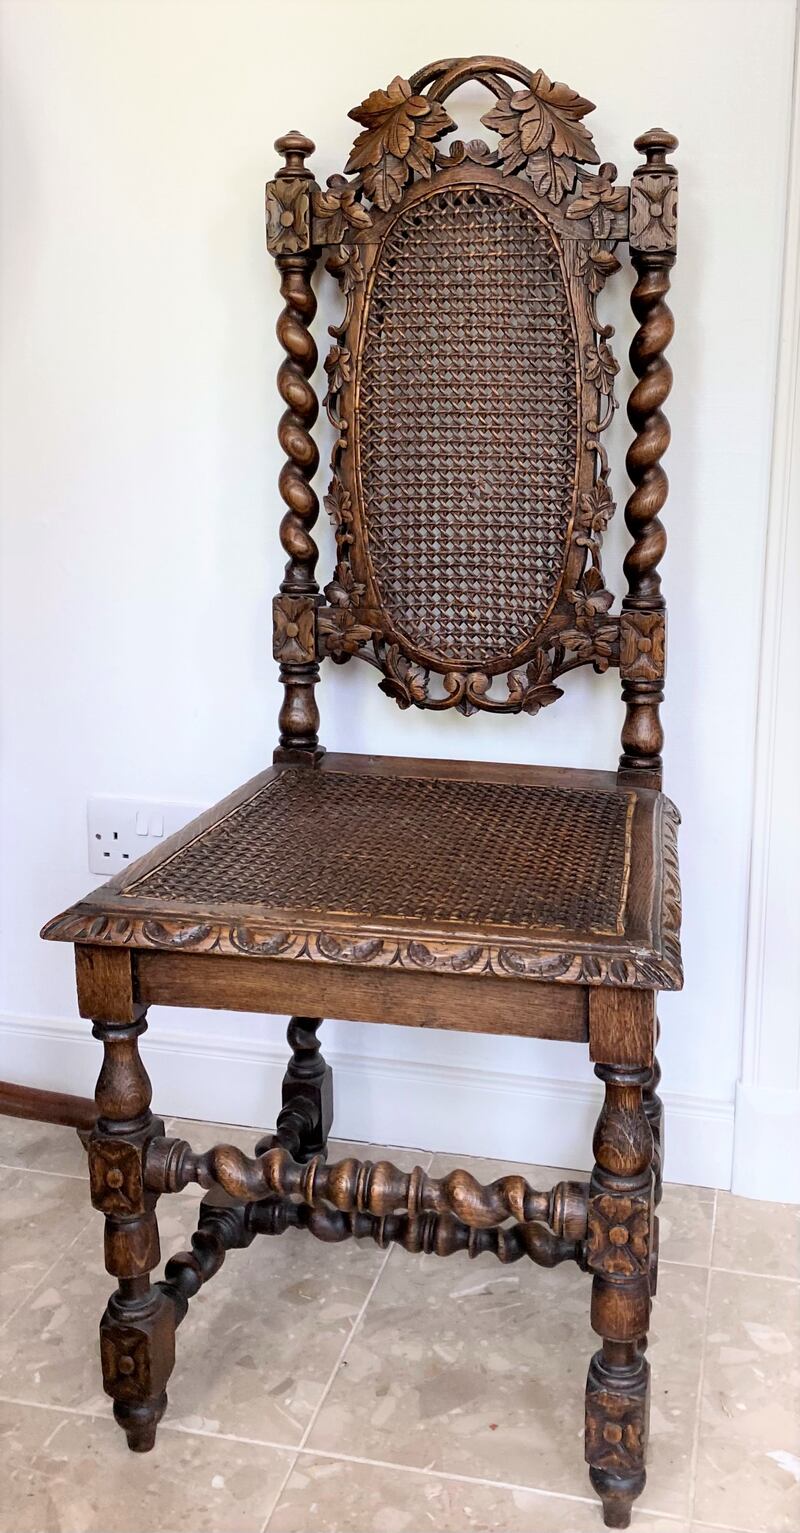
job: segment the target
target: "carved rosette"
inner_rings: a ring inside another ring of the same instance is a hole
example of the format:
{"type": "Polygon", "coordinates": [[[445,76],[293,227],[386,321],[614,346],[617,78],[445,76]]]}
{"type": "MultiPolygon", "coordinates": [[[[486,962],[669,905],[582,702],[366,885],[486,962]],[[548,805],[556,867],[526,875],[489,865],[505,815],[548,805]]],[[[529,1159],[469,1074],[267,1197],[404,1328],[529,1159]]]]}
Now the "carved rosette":
{"type": "Polygon", "coordinates": [[[265,200],[267,247],[272,256],[291,254],[306,251],[310,248],[310,196],[307,182],[298,178],[277,177],[266,185],[265,200]]]}
{"type": "Polygon", "coordinates": [[[661,682],[665,677],[666,614],[664,609],[653,612],[623,611],[620,618],[620,668],[623,681],[628,679],[661,682]]]}
{"type": "Polygon", "coordinates": [[[666,169],[642,174],[635,174],[631,185],[630,218],[630,248],[644,251],[675,250],[677,234],[677,173],[666,169]]]}
{"type": "Polygon", "coordinates": [[[283,663],[312,663],[316,657],[316,630],[315,619],[316,599],[311,596],[293,597],[284,593],[273,599],[273,656],[283,663]]]}
{"type": "Polygon", "coordinates": [[[617,1274],[621,1276],[633,1276],[646,1272],[649,1264],[650,1218],[651,1213],[649,1199],[642,1197],[622,1198],[601,1194],[590,1198],[588,1221],[587,1265],[591,1271],[617,1274]]]}
{"type": "Polygon", "coordinates": [[[94,1206],[108,1216],[136,1216],[145,1212],[142,1160],[143,1152],[137,1144],[93,1134],[88,1147],[91,1200],[94,1206]]]}

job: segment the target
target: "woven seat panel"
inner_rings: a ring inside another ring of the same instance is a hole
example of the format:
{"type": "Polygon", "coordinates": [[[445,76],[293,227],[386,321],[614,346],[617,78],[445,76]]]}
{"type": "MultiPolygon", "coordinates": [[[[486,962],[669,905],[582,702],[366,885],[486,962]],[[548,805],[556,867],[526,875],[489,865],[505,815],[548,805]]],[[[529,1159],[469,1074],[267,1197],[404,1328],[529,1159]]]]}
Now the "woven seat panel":
{"type": "Polygon", "coordinates": [[[351,912],[374,917],[621,933],[628,874],[630,825],[635,795],[566,788],[405,777],[364,776],[296,770],[282,773],[224,819],[123,892],[127,895],[176,901],[351,912]]]}
{"type": "Polygon", "coordinates": [[[380,598],[396,630],[433,658],[485,664],[507,656],[537,630],[555,595],[564,563],[578,449],[575,345],[569,305],[553,240],[532,208],[490,188],[451,187],[416,204],[394,222],[382,251],[372,293],[362,362],[359,410],[360,472],[369,551],[380,598]]]}

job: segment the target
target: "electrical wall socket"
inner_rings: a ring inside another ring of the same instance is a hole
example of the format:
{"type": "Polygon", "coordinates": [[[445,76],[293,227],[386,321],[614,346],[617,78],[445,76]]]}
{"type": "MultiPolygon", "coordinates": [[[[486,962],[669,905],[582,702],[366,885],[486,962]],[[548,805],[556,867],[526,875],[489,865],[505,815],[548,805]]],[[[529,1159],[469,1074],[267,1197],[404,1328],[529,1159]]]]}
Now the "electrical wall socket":
{"type": "Polygon", "coordinates": [[[89,869],[93,873],[107,878],[122,871],[202,812],[202,806],[134,799],[93,796],[87,802],[88,850],[89,869]]]}

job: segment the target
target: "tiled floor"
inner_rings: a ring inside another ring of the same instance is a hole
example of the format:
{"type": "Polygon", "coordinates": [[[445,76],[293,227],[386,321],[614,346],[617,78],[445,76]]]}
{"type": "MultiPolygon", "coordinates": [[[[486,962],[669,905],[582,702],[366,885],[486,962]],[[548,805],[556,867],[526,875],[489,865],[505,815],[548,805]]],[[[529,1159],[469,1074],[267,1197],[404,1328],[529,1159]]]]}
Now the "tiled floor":
{"type": "MultiPolygon", "coordinates": [[[[582,1461],[583,1388],[594,1341],[588,1323],[588,1279],[576,1269],[499,1268],[494,1258],[420,1258],[352,1243],[329,1247],[294,1232],[230,1254],[223,1272],[195,1299],[180,1335],[169,1409],[153,1455],[128,1454],[99,1381],[96,1330],[110,1282],[103,1268],[101,1218],[89,1208],[83,1151],[70,1131],[0,1119],[0,1416],[4,1455],[0,1526],[4,1533],[446,1533],[481,1529],[501,1533],[600,1530],[603,1522],[582,1461]]],[[[800,1531],[800,1212],[688,1187],[669,1187],[661,1208],[662,1260],[651,1342],[653,1396],[648,1485],[633,1518],[642,1530],[733,1529],[749,1533],[800,1531]]],[[[160,1203],[161,1240],[166,1255],[185,1246],[197,1213],[194,1189],[160,1203]]],[[[173,1123],[199,1149],[226,1139],[253,1151],[255,1132],[173,1123]]],[[[419,1161],[441,1175],[445,1157],[390,1152],[404,1169],[419,1161]]],[[[547,1187],[560,1173],[526,1166],[534,1183],[547,1187]]],[[[500,1173],[495,1162],[472,1164],[483,1182],[500,1173]]]]}

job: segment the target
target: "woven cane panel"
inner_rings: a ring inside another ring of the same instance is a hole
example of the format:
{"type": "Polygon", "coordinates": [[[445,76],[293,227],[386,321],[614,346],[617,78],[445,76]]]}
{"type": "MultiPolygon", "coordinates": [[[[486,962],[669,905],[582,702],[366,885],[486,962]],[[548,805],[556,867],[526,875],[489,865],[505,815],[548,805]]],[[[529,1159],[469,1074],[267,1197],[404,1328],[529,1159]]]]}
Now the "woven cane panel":
{"type": "Polygon", "coordinates": [[[169,901],[270,906],[432,921],[621,932],[627,882],[632,794],[561,788],[404,777],[375,777],[297,770],[282,773],[225,819],[124,892],[169,901]]]}
{"type": "Polygon", "coordinates": [[[533,209],[498,190],[452,186],[416,204],[397,219],[384,244],[372,293],[362,362],[359,414],[360,470],[367,538],[380,599],[396,630],[433,658],[485,664],[505,657],[535,633],[556,592],[564,561],[577,455],[576,359],[569,305],[553,240],[533,209]]]}

